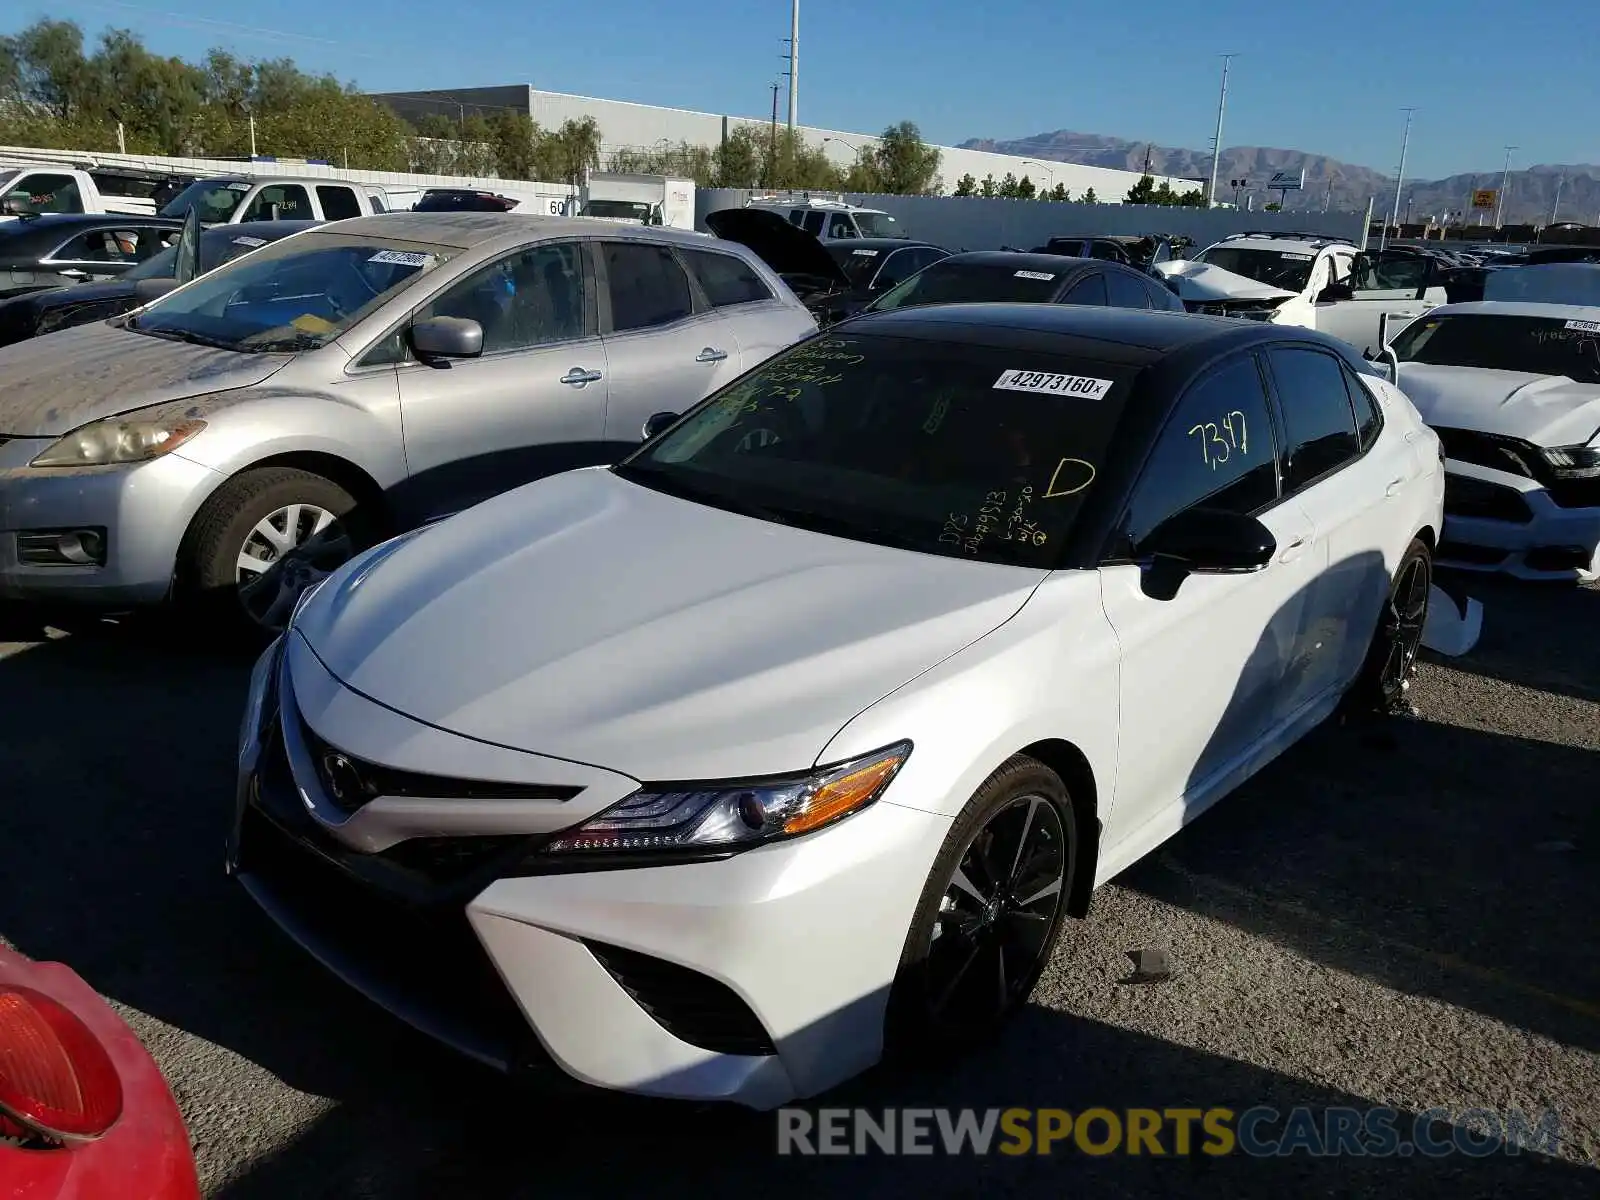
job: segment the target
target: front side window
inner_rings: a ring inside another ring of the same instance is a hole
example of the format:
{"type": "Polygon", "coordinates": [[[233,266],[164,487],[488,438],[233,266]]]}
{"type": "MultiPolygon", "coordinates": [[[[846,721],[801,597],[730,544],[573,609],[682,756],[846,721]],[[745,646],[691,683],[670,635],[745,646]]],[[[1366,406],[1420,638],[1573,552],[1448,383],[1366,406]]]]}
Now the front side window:
{"type": "Polygon", "coordinates": [[[977,261],[956,261],[948,258],[932,265],[883,294],[867,308],[870,312],[932,304],[987,302],[1045,303],[1050,301],[1060,283],[1060,272],[1031,269],[1020,270],[1012,265],[977,261]]]}
{"type": "Polygon", "coordinates": [[[352,189],[343,186],[319,185],[316,190],[325,220],[330,221],[347,219],[362,215],[361,205],[352,189]]]}
{"type": "Polygon", "coordinates": [[[1150,305],[1150,294],[1141,279],[1116,271],[1108,271],[1104,277],[1108,293],[1109,303],[1116,307],[1136,309],[1148,309],[1150,305]]]}
{"type": "Polygon", "coordinates": [[[1125,553],[1134,553],[1157,526],[1187,508],[1202,506],[1250,515],[1273,503],[1278,497],[1278,475],[1274,434],[1260,374],[1255,358],[1246,354],[1212,370],[1187,390],[1152,450],[1121,526],[1125,553]]]}
{"type": "Polygon", "coordinates": [[[523,249],[468,275],[415,314],[414,322],[436,317],[464,318],[477,322],[484,331],[483,353],[500,353],[579,338],[585,335],[585,294],[580,245],[576,243],[554,243],[523,249]]]}
{"type": "Polygon", "coordinates": [[[712,307],[723,307],[772,299],[772,293],[750,265],[735,255],[693,250],[681,252],[712,307]]]}
{"type": "Polygon", "coordinates": [[[803,226],[806,231],[820,237],[824,227],[824,223],[827,214],[820,211],[805,212],[803,226]]]}
{"type": "Polygon", "coordinates": [[[1295,293],[1302,293],[1309,283],[1316,255],[1310,251],[1242,248],[1223,245],[1210,247],[1196,255],[1196,260],[1273,287],[1295,293]]]}
{"type": "Polygon", "coordinates": [[[316,349],[363,321],[369,313],[457,254],[456,248],[312,230],[274,243],[225,265],[145,308],[128,325],[138,333],[248,352],[316,349]]]}
{"type": "Polygon", "coordinates": [[[1060,302],[1067,304],[1105,306],[1108,302],[1108,294],[1104,275],[1098,271],[1083,278],[1068,291],[1060,302]]]}
{"type": "Polygon", "coordinates": [[[1343,365],[1336,357],[1318,350],[1280,347],[1267,352],[1285,424],[1285,491],[1291,494],[1359,456],[1361,449],[1349,393],[1344,383],[1343,365]]]}
{"type": "Polygon", "coordinates": [[[1580,383],[1600,383],[1600,322],[1552,317],[1513,316],[1484,313],[1461,313],[1424,317],[1407,325],[1390,343],[1399,361],[1521,372],[1553,376],[1566,376],[1580,383]]]}
{"type": "Polygon", "coordinates": [[[49,255],[50,259],[61,261],[80,262],[119,263],[131,261],[136,240],[130,233],[122,234],[109,230],[91,230],[74,237],[49,255]]]}
{"type": "Polygon", "coordinates": [[[828,229],[828,237],[832,239],[850,239],[858,236],[855,225],[847,214],[834,214],[830,219],[828,229]]]}
{"type": "Polygon", "coordinates": [[[252,185],[247,180],[202,180],[191,184],[176,195],[159,211],[163,217],[184,218],[192,208],[198,208],[200,221],[205,224],[223,223],[229,221],[249,192],[252,185]]]}
{"type": "Polygon", "coordinates": [[[73,176],[35,172],[24,175],[6,186],[1,198],[6,214],[22,216],[40,214],[81,213],[85,210],[78,185],[73,176]]]}
{"type": "Polygon", "coordinates": [[[617,333],[657,327],[681,320],[693,314],[693,301],[687,277],[668,247],[645,243],[608,242],[602,245],[608,280],[612,329],[617,333]]]}
{"type": "Polygon", "coordinates": [[[788,350],[706,400],[671,432],[644,446],[614,469],[645,486],[774,522],[917,552],[1029,567],[1053,566],[1103,465],[1135,372],[1127,366],[1044,353],[874,336],[818,336],[788,350]]]}
{"type": "Polygon", "coordinates": [[[262,186],[240,220],[302,220],[313,218],[309,197],[305,189],[299,185],[274,185],[262,186]]]}

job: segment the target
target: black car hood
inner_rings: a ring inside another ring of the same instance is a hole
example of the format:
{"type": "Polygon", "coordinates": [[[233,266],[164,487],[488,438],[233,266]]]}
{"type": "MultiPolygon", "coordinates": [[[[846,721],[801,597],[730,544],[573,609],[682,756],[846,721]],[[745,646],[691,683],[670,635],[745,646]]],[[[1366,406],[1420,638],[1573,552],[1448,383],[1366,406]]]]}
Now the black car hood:
{"type": "Polygon", "coordinates": [[[0,346],[90,320],[104,319],[130,310],[138,305],[135,281],[116,280],[95,284],[79,284],[45,288],[0,299],[0,346]]]}
{"type": "Polygon", "coordinates": [[[781,276],[806,276],[846,290],[852,286],[847,276],[816,237],[774,213],[766,210],[744,208],[721,210],[709,213],[705,217],[706,226],[718,237],[744,245],[755,253],[781,276]]]}

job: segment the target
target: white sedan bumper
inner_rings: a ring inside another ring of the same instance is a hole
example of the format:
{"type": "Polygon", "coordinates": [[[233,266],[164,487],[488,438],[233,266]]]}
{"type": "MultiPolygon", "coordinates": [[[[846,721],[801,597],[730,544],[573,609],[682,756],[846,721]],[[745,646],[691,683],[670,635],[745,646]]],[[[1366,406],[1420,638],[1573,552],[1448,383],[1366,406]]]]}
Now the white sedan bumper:
{"type": "Polygon", "coordinates": [[[1500,572],[1531,580],[1594,580],[1600,573],[1600,507],[1559,507],[1541,484],[1522,475],[1453,459],[1447,461],[1446,508],[1444,531],[1438,555],[1440,563],[1465,570],[1500,572]]]}

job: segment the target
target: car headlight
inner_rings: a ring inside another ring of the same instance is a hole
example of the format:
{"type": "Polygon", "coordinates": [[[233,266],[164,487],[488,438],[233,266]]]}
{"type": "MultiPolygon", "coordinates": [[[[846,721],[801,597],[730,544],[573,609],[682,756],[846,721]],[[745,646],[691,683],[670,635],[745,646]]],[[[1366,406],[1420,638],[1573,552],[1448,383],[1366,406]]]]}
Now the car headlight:
{"type": "Polygon", "coordinates": [[[1543,448],[1540,452],[1553,475],[1565,479],[1600,478],[1600,446],[1590,445],[1575,445],[1565,447],[1543,448]]]}
{"type": "Polygon", "coordinates": [[[547,854],[697,851],[730,851],[810,833],[871,805],[883,792],[910,754],[911,743],[903,742],[853,761],[818,769],[806,775],[784,780],[636,792],[582,824],[556,836],[542,851],[547,854]]]}
{"type": "Polygon", "coordinates": [[[103,466],[147,461],[169,453],[190,440],[205,428],[205,421],[192,419],[131,419],[114,417],[88,424],[63,436],[33,459],[30,465],[37,468],[103,466]]]}

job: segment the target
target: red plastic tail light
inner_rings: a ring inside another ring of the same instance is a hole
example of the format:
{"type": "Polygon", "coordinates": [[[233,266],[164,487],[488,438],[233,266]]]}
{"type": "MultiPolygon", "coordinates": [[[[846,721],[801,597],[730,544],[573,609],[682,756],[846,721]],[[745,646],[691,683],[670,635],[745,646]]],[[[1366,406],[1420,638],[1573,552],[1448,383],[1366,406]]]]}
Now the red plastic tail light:
{"type": "Polygon", "coordinates": [[[120,1117],[123,1103],[121,1083],[112,1060],[87,1026],[68,1009],[44,994],[28,987],[0,986],[0,1112],[39,1134],[54,1140],[71,1143],[92,1140],[106,1133],[120,1117]]]}

